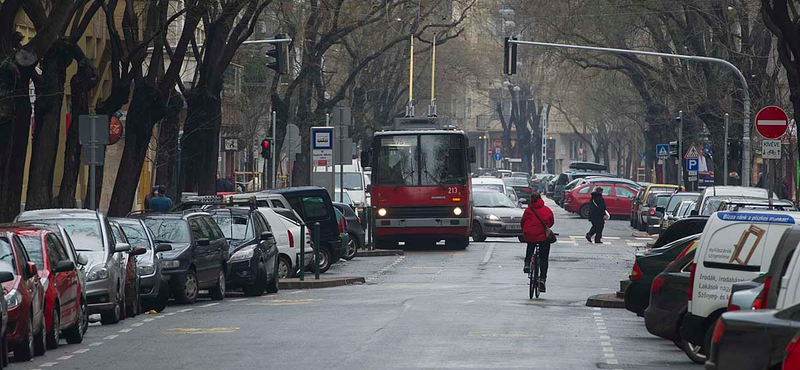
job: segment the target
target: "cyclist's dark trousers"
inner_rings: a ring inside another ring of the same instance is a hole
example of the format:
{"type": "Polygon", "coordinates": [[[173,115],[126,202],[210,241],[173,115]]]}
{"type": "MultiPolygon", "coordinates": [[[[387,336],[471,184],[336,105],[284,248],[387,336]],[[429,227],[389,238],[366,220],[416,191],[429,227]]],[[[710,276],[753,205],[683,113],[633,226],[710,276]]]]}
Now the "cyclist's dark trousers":
{"type": "Polygon", "coordinates": [[[541,280],[546,280],[547,276],[548,266],[549,253],[550,249],[550,243],[544,242],[538,243],[528,243],[527,246],[525,261],[529,263],[536,244],[539,244],[539,275],[541,280]]]}

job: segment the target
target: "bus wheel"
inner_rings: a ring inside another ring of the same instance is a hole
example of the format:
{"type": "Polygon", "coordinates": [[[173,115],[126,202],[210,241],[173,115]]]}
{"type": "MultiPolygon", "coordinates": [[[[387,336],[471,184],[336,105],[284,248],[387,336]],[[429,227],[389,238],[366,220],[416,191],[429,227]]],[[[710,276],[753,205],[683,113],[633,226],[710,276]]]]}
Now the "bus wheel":
{"type": "Polygon", "coordinates": [[[445,241],[446,249],[462,250],[466,249],[469,243],[469,237],[466,238],[462,238],[448,239],[445,241]]]}

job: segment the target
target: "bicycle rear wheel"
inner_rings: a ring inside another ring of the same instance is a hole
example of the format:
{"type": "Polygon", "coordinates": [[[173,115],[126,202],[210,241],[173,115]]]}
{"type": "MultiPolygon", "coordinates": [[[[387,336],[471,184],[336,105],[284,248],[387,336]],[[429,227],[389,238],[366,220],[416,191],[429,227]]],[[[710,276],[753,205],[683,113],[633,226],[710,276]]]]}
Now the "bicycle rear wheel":
{"type": "MultiPolygon", "coordinates": [[[[534,277],[533,281],[535,297],[539,298],[540,294],[539,285],[539,262],[538,255],[536,255],[535,254],[534,261],[534,265],[532,269],[534,272],[534,277]]],[[[538,247],[537,249],[537,254],[538,254],[538,247]]]]}
{"type": "Polygon", "coordinates": [[[534,291],[536,288],[537,284],[535,280],[534,271],[535,271],[531,266],[529,273],[528,272],[529,278],[529,299],[532,299],[535,293],[534,291]]]}

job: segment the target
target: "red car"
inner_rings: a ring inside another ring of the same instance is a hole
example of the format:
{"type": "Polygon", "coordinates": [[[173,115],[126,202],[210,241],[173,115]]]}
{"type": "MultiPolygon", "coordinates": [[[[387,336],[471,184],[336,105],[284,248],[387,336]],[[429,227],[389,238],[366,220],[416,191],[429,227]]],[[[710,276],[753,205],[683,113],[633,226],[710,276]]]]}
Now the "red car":
{"type": "Polygon", "coordinates": [[[54,349],[58,347],[62,332],[68,343],[72,344],[81,343],[83,338],[82,324],[85,317],[85,308],[81,299],[83,295],[75,265],[69,258],[67,249],[55,231],[36,227],[24,227],[16,227],[14,231],[21,239],[31,261],[35,263],[45,291],[45,306],[44,311],[47,330],[46,339],[47,349],[54,349]]]}
{"type": "Polygon", "coordinates": [[[589,183],[578,187],[565,194],[564,199],[564,209],[570,212],[577,213],[583,218],[588,218],[589,212],[589,204],[591,200],[591,193],[595,187],[599,187],[603,188],[603,197],[605,201],[608,213],[612,216],[625,217],[630,217],[631,202],[636,194],[636,190],[623,184],[615,183],[589,183]]]}
{"type": "Polygon", "coordinates": [[[798,333],[789,344],[787,347],[782,369],[785,370],[791,370],[800,369],[800,333],[798,333]]]}
{"type": "Polygon", "coordinates": [[[46,325],[43,312],[44,300],[44,292],[36,265],[29,258],[18,236],[11,232],[8,228],[0,229],[0,271],[10,272],[14,274],[14,280],[2,283],[5,293],[8,309],[7,340],[11,351],[13,351],[15,360],[29,360],[35,355],[41,355],[45,353],[46,349],[45,337],[46,325]]]}

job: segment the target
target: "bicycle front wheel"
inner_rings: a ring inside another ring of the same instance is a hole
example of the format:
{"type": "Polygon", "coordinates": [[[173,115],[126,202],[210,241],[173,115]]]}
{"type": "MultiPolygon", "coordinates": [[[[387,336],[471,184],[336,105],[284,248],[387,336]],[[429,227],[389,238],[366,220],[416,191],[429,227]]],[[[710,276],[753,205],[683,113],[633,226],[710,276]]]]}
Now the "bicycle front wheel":
{"type": "Polygon", "coordinates": [[[535,297],[539,298],[540,294],[539,277],[539,263],[538,256],[534,258],[534,265],[532,269],[534,272],[534,276],[533,281],[535,297]]]}
{"type": "Polygon", "coordinates": [[[534,271],[532,268],[529,272],[529,299],[533,298],[534,294],[538,294],[539,293],[535,293],[535,289],[537,289],[537,284],[535,280],[534,271]]]}

